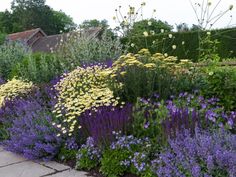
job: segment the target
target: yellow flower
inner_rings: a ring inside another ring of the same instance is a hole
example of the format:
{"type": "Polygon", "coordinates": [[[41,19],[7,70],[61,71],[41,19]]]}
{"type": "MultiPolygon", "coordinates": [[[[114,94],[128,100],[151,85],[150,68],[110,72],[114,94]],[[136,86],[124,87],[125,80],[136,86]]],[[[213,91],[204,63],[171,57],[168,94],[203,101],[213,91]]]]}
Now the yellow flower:
{"type": "Polygon", "coordinates": [[[172,49],[174,50],[178,47],[176,45],[172,45],[172,49]]]}
{"type": "Polygon", "coordinates": [[[146,38],[148,35],[149,35],[147,31],[144,31],[143,34],[146,38]]]}

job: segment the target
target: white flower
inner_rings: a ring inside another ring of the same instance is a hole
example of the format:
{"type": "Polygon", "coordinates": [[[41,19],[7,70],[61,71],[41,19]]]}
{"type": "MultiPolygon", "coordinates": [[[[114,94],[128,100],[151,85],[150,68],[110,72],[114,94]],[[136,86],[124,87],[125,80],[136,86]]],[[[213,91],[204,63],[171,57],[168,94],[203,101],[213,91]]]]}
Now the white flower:
{"type": "Polygon", "coordinates": [[[208,30],[207,35],[211,35],[211,31],[210,33],[208,30]]]}
{"type": "Polygon", "coordinates": [[[148,21],[148,25],[151,26],[152,24],[152,22],[150,21],[148,21]]]}
{"type": "Polygon", "coordinates": [[[209,72],[209,74],[211,77],[214,73],[213,72],[209,72]]]}
{"type": "Polygon", "coordinates": [[[172,45],[172,49],[174,50],[178,47],[176,45],[172,45]]]}
{"type": "Polygon", "coordinates": [[[164,33],[164,29],[161,29],[161,33],[164,33]]]}
{"type": "Polygon", "coordinates": [[[186,44],[185,43],[185,41],[182,41],[182,45],[186,44]]]}
{"type": "Polygon", "coordinates": [[[172,34],[169,34],[169,35],[170,40],[173,36],[172,34]]]}
{"type": "Polygon", "coordinates": [[[156,34],[155,33],[155,31],[151,30],[150,33],[152,35],[156,34]]]}
{"type": "Polygon", "coordinates": [[[60,137],[60,134],[57,134],[57,137],[60,137]]]}
{"type": "Polygon", "coordinates": [[[143,31],[143,34],[146,38],[148,36],[148,32],[146,30],[144,33],[143,31]]]}
{"type": "Polygon", "coordinates": [[[168,57],[168,54],[166,53],[163,55],[166,57],[168,57]]]}
{"type": "Polygon", "coordinates": [[[58,128],[62,128],[61,127],[60,123],[59,125],[57,125],[58,128]]]}
{"type": "Polygon", "coordinates": [[[64,129],[62,133],[64,134],[68,131],[65,130],[64,129]]]}
{"type": "Polygon", "coordinates": [[[133,43],[131,43],[131,47],[134,47],[136,45],[133,43]]]}

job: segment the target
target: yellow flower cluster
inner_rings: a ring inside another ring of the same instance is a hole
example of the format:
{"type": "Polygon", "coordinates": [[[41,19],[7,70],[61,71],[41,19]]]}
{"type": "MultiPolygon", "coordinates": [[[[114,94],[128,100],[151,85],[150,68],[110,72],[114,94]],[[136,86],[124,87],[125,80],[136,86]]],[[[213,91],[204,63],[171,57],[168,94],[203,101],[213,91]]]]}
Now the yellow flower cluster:
{"type": "Polygon", "coordinates": [[[156,53],[152,55],[151,54],[148,49],[142,49],[136,54],[132,54],[130,53],[126,55],[121,56],[113,65],[113,72],[116,73],[112,75],[116,76],[117,72],[118,74],[119,72],[121,76],[125,76],[126,70],[128,66],[130,69],[130,66],[137,68],[141,68],[149,70],[152,70],[158,67],[165,68],[166,68],[175,73],[187,68],[192,65],[192,62],[186,59],[180,60],[180,63],[177,58],[178,57],[172,56],[164,55],[160,53],[156,53]]]}
{"type": "Polygon", "coordinates": [[[85,68],[79,67],[73,71],[65,75],[63,79],[59,83],[55,85],[55,89],[59,92],[58,98],[58,102],[55,106],[53,111],[57,116],[58,118],[62,118],[65,125],[57,125],[57,127],[61,129],[63,133],[69,133],[69,137],[75,129],[79,128],[79,124],[77,121],[78,116],[87,110],[91,109],[96,112],[97,107],[104,106],[110,106],[108,105],[117,106],[119,98],[115,97],[112,90],[108,88],[109,79],[108,79],[111,73],[111,68],[106,68],[97,65],[89,67],[85,68]],[[70,129],[68,130],[65,129],[65,126],[70,129]]]}
{"type": "Polygon", "coordinates": [[[21,96],[28,93],[32,90],[33,86],[32,82],[27,82],[13,78],[12,80],[2,85],[0,85],[0,105],[1,107],[4,103],[4,100],[9,99],[13,99],[18,96],[21,96]]]}

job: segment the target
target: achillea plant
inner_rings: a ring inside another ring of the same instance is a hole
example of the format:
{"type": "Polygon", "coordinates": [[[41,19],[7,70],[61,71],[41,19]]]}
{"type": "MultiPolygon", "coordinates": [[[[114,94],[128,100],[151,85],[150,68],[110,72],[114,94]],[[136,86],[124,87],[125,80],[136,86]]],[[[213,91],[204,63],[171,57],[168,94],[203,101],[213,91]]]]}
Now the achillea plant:
{"type": "Polygon", "coordinates": [[[58,91],[58,101],[54,108],[53,112],[57,115],[58,119],[62,119],[63,123],[56,126],[61,129],[63,134],[68,134],[70,137],[74,131],[81,127],[78,122],[77,118],[84,112],[90,109],[97,112],[97,108],[101,106],[111,106],[109,105],[115,106],[118,104],[119,98],[114,96],[113,91],[109,87],[109,76],[111,72],[110,68],[104,68],[103,66],[95,65],[90,67],[85,68],[79,67],[75,70],[69,73],[64,75],[65,77],[60,80],[55,86],[56,91],[58,91]]]}
{"type": "Polygon", "coordinates": [[[156,175],[161,176],[177,176],[175,177],[190,176],[196,177],[205,176],[224,177],[228,176],[230,177],[234,177],[236,173],[236,135],[227,133],[223,130],[213,132],[208,132],[196,130],[196,134],[192,137],[190,133],[187,131],[183,134],[178,135],[177,139],[169,140],[170,147],[165,151],[160,154],[157,154],[157,158],[152,161],[152,168],[156,175]]]}
{"type": "Polygon", "coordinates": [[[0,86],[0,107],[4,104],[4,100],[9,99],[13,99],[18,96],[22,96],[27,94],[32,90],[33,86],[34,85],[30,82],[23,81],[21,80],[17,80],[15,78],[0,86]]]}

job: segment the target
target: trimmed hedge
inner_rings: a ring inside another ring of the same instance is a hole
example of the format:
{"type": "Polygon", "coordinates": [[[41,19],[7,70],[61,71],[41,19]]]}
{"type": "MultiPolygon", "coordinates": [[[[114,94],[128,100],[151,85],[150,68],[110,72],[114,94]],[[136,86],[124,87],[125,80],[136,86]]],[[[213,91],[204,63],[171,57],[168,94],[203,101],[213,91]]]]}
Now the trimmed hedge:
{"type": "MultiPolygon", "coordinates": [[[[142,36],[137,36],[130,38],[123,38],[122,41],[123,44],[128,44],[129,41],[134,44],[133,48],[130,44],[129,52],[136,53],[143,48],[147,48],[153,53],[159,52],[163,53],[167,53],[171,55],[177,56],[179,58],[186,58],[190,59],[195,62],[198,60],[199,56],[199,49],[198,51],[199,46],[198,31],[191,31],[187,32],[180,32],[172,33],[173,37],[171,38],[168,36],[170,33],[159,34],[146,37],[142,36]],[[177,46],[176,50],[171,49],[173,44],[177,46]],[[184,40],[184,46],[182,43],[184,40]],[[153,40],[155,42],[153,45],[153,40]]],[[[218,50],[218,55],[222,58],[236,57],[236,28],[227,28],[229,29],[212,30],[211,32],[212,40],[216,39],[220,42],[218,50]]],[[[207,32],[200,32],[200,35],[202,35],[207,32]]]]}

